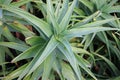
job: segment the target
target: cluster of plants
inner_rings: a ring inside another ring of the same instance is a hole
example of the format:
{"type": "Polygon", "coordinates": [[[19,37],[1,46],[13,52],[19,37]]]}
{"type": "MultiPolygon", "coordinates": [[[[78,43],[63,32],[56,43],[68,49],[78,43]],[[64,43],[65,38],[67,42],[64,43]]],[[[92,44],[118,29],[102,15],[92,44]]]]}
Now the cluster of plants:
{"type": "Polygon", "coordinates": [[[120,78],[120,20],[120,0],[0,0],[0,79],[3,80],[97,80],[101,79],[105,80],[109,79],[110,80],[119,80],[120,78]]]}

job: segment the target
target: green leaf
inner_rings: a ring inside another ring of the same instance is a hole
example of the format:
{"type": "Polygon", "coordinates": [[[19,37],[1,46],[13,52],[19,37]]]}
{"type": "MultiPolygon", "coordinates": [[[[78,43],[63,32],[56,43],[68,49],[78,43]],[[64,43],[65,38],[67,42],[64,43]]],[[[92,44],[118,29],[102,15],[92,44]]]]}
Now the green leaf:
{"type": "Polygon", "coordinates": [[[29,21],[35,25],[48,37],[50,37],[52,34],[51,29],[49,25],[50,24],[48,24],[44,21],[27,12],[19,8],[12,6],[6,6],[4,4],[2,8],[6,10],[14,13],[24,18],[29,21]]]}
{"type": "Polygon", "coordinates": [[[75,13],[81,16],[81,15],[84,16],[85,16],[85,14],[82,9],[78,8],[75,7],[74,10],[75,13]]]}
{"type": "Polygon", "coordinates": [[[33,73],[31,79],[32,80],[39,80],[42,75],[44,68],[43,62],[33,73]]]}
{"type": "Polygon", "coordinates": [[[74,27],[72,28],[76,27],[85,26],[83,25],[89,22],[93,20],[91,19],[93,19],[97,16],[101,15],[101,12],[99,11],[97,11],[91,15],[87,17],[86,16],[84,20],[83,18],[83,20],[79,22],[72,26],[74,27]]]}
{"type": "Polygon", "coordinates": [[[20,23],[16,21],[13,21],[15,22],[11,24],[11,27],[20,32],[24,34],[22,35],[25,35],[25,37],[30,37],[34,35],[36,35],[31,31],[27,28],[27,27],[20,23]]]}
{"type": "Polygon", "coordinates": [[[68,25],[71,18],[71,16],[73,12],[75,6],[78,1],[76,0],[74,0],[66,13],[63,19],[62,20],[59,25],[62,31],[66,30],[68,26],[66,25],[68,25]]]}
{"type": "Polygon", "coordinates": [[[85,42],[84,49],[87,49],[90,45],[95,37],[96,33],[91,34],[87,35],[83,38],[86,39],[85,42]]]}
{"type": "MultiPolygon", "coordinates": [[[[103,13],[102,13],[101,17],[105,19],[108,19],[115,18],[115,17],[109,14],[103,13]]],[[[112,21],[108,23],[110,26],[114,27],[119,28],[119,27],[116,21],[112,21]]],[[[116,18],[115,20],[117,20],[116,18]]]]}
{"type": "Polygon", "coordinates": [[[15,37],[14,37],[7,27],[4,27],[3,35],[10,41],[16,41],[15,37]]]}
{"type": "Polygon", "coordinates": [[[34,1],[32,0],[19,0],[19,1],[11,3],[10,5],[12,5],[18,7],[19,7],[29,2],[34,1]]]}
{"type": "Polygon", "coordinates": [[[40,36],[31,36],[33,37],[29,37],[25,39],[27,44],[34,46],[33,45],[41,44],[41,45],[45,43],[46,41],[40,36]]]}
{"type": "Polygon", "coordinates": [[[116,5],[118,6],[113,6],[108,8],[105,10],[104,11],[104,12],[109,13],[113,13],[117,12],[120,13],[120,5],[116,5]]]}
{"type": "Polygon", "coordinates": [[[12,60],[12,62],[16,62],[21,60],[30,58],[35,56],[43,45],[39,44],[37,45],[35,45],[29,48],[19,55],[12,60]]]}
{"type": "Polygon", "coordinates": [[[93,57],[93,55],[84,49],[75,47],[72,47],[72,51],[75,53],[87,54],[88,55],[92,57],[93,57]]]}
{"type": "Polygon", "coordinates": [[[44,45],[43,48],[40,48],[40,51],[36,55],[33,60],[31,61],[31,63],[27,66],[27,68],[24,70],[24,72],[20,75],[20,77],[18,78],[18,80],[21,80],[27,74],[27,76],[33,72],[34,71],[39,67],[39,65],[41,65],[41,63],[51,54],[53,50],[56,48],[57,45],[58,45],[58,42],[55,40],[54,36],[50,40],[46,46],[46,47],[44,45]],[[44,47],[45,47],[45,48],[44,47]],[[28,73],[28,74],[27,73],[28,73]]]}
{"type": "Polygon", "coordinates": [[[11,0],[0,0],[0,4],[10,5],[9,4],[13,1],[11,0]]]}
{"type": "Polygon", "coordinates": [[[120,30],[116,28],[100,27],[88,27],[86,28],[75,28],[65,32],[67,38],[71,38],[70,39],[74,37],[82,37],[83,35],[87,35],[91,33],[94,33],[102,31],[115,30],[120,30]]]}
{"type": "Polygon", "coordinates": [[[68,8],[68,6],[69,0],[64,0],[63,3],[61,11],[59,14],[61,15],[58,16],[58,20],[57,20],[59,24],[61,22],[64,17],[66,12],[67,12],[68,8]]]}
{"type": "Polygon", "coordinates": [[[72,69],[69,65],[64,62],[62,62],[62,73],[64,77],[68,80],[76,80],[74,73],[72,69]]]}
{"type": "Polygon", "coordinates": [[[3,46],[7,47],[18,50],[18,51],[22,51],[22,52],[28,49],[30,47],[22,44],[20,44],[13,42],[0,42],[0,45],[3,46]]]}
{"type": "Polygon", "coordinates": [[[78,0],[81,2],[86,6],[92,11],[93,11],[94,7],[93,9],[93,5],[90,1],[86,0],[78,0]]]}
{"type": "Polygon", "coordinates": [[[42,80],[46,80],[49,79],[49,75],[52,74],[50,72],[53,66],[55,59],[56,55],[55,57],[56,53],[54,52],[50,54],[44,62],[44,69],[42,77],[42,80]]]}
{"type": "MultiPolygon", "coordinates": [[[[106,10],[112,7],[113,7],[113,5],[119,0],[112,0],[110,1],[109,2],[109,3],[103,6],[101,10],[104,12],[106,10]]],[[[106,13],[107,13],[107,12],[106,11],[106,13]]]]}
{"type": "Polygon", "coordinates": [[[80,71],[78,67],[78,64],[75,57],[74,53],[72,51],[71,46],[67,40],[65,39],[61,39],[60,41],[62,44],[57,47],[60,49],[60,50],[65,56],[68,60],[68,61],[72,67],[76,74],[78,79],[81,80],[82,80],[80,71]]]}
{"type": "Polygon", "coordinates": [[[115,20],[115,18],[111,18],[113,19],[109,19],[97,21],[93,22],[80,26],[78,26],[82,28],[83,27],[92,27],[99,26],[104,24],[115,20]]]}
{"type": "MultiPolygon", "coordinates": [[[[59,76],[61,80],[64,80],[64,78],[62,74],[62,65],[61,64],[62,60],[57,58],[56,59],[54,63],[53,69],[56,71],[59,76]]],[[[58,52],[57,54],[59,54],[58,52]]]]}
{"type": "Polygon", "coordinates": [[[56,47],[58,44],[58,43],[53,35],[52,37],[45,48],[41,55],[34,65],[29,72],[30,73],[34,71],[43,61],[47,58],[56,47]],[[39,64],[38,65],[38,63],[39,63],[39,64]]]}
{"type": "Polygon", "coordinates": [[[48,8],[47,13],[53,25],[53,28],[54,34],[58,34],[60,31],[59,30],[59,26],[57,22],[56,21],[54,14],[53,3],[52,5],[51,0],[47,0],[47,10],[48,8]]]}

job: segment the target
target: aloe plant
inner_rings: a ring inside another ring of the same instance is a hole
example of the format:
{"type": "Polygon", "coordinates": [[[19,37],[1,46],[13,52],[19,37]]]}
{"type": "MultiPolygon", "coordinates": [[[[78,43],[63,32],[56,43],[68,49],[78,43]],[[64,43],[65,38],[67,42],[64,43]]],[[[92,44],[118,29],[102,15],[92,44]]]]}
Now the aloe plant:
{"type": "MultiPolygon", "coordinates": [[[[99,5],[100,2],[97,0],[72,0],[74,1],[65,0],[63,1],[59,0],[53,1],[55,0],[46,0],[46,3],[42,1],[36,0],[21,0],[17,2],[12,2],[8,4],[1,4],[6,2],[4,2],[4,1],[0,4],[2,8],[0,9],[4,12],[1,13],[3,14],[1,21],[6,24],[2,24],[1,30],[5,31],[1,33],[1,35],[6,37],[8,41],[7,43],[5,40],[1,40],[0,43],[1,48],[3,48],[3,46],[9,50],[8,47],[15,51],[19,51],[20,52],[15,52],[19,55],[13,59],[11,63],[16,63],[21,61],[22,60],[27,60],[27,63],[23,64],[22,65],[22,66],[8,74],[9,75],[4,74],[3,80],[13,79],[22,80],[39,80],[40,78],[43,80],[49,80],[47,79],[54,80],[58,79],[65,80],[82,80],[92,78],[96,80],[97,80],[97,76],[100,79],[99,74],[97,75],[93,72],[92,71],[93,66],[97,67],[100,62],[100,60],[104,60],[110,68],[107,69],[112,69],[115,75],[119,75],[119,71],[117,67],[108,59],[97,53],[100,53],[104,46],[105,45],[101,45],[97,44],[98,42],[94,43],[93,40],[95,39],[100,41],[106,44],[109,55],[111,52],[115,52],[119,59],[119,48],[117,48],[112,49],[113,45],[111,44],[115,44],[119,47],[119,40],[116,36],[114,32],[114,31],[119,34],[119,24],[119,19],[112,16],[111,15],[110,13],[115,12],[119,12],[119,9],[114,10],[114,8],[119,6],[120,5],[114,6],[112,5],[118,1],[112,1],[108,4],[106,0],[104,2],[99,5]],[[43,15],[43,18],[39,18],[20,8],[19,7],[30,2],[34,2],[33,7],[34,7],[41,11],[43,15]],[[19,39],[17,39],[10,33],[13,31],[18,32],[24,35],[25,39],[25,42],[19,39]],[[38,33],[33,32],[28,29],[25,25],[32,25],[33,27],[38,33]],[[7,23],[7,19],[11,21],[9,17],[10,17],[13,16],[16,18],[11,23],[7,23]],[[108,40],[107,35],[111,36],[113,37],[115,41],[108,40]],[[98,47],[99,48],[94,48],[96,43],[98,47]],[[109,9],[113,9],[112,11],[108,11],[109,9]],[[7,30],[3,30],[5,26],[7,30]],[[101,8],[103,4],[104,6],[105,7],[101,8]],[[4,16],[6,14],[7,14],[8,17],[4,16]],[[113,8],[108,8],[110,6],[113,8]],[[108,20],[107,18],[106,16],[108,16],[108,20]],[[83,57],[86,56],[86,58],[83,57]]],[[[1,59],[1,63],[3,64],[6,61],[1,59]]],[[[2,64],[3,71],[4,72],[5,72],[4,68],[4,64],[3,66],[2,64]]],[[[1,52],[4,54],[1,56],[5,56],[5,52],[1,52]]],[[[99,70],[103,69],[100,66],[99,70]]],[[[5,57],[2,58],[5,59],[5,57]]]]}

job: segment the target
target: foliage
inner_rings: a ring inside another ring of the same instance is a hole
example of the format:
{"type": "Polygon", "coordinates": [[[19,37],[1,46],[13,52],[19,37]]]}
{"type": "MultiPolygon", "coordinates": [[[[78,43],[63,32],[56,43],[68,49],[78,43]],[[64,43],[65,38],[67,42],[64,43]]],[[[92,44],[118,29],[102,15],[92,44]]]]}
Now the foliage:
{"type": "Polygon", "coordinates": [[[102,79],[119,79],[120,73],[119,63],[120,61],[120,21],[119,19],[120,15],[120,5],[118,0],[43,0],[45,1],[39,0],[20,0],[16,2],[12,0],[0,0],[0,4],[1,8],[0,9],[0,67],[1,65],[0,73],[1,79],[6,80],[40,80],[38,79],[45,80],[78,80],[95,79],[93,80],[102,79]]]}

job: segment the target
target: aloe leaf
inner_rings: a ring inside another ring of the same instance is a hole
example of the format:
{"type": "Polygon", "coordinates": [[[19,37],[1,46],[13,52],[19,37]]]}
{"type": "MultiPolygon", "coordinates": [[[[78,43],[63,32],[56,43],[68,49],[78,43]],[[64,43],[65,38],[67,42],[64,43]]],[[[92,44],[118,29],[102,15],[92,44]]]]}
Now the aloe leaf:
{"type": "Polygon", "coordinates": [[[107,13],[109,13],[104,10],[106,10],[111,9],[109,8],[113,7],[113,5],[119,0],[111,0],[108,4],[103,6],[102,9],[103,13],[104,11],[107,13]]]}
{"type": "Polygon", "coordinates": [[[58,20],[57,20],[59,24],[61,22],[64,17],[66,12],[67,12],[68,8],[68,6],[69,0],[64,0],[63,3],[61,11],[59,17],[58,15],[58,20]]]}
{"type": "Polygon", "coordinates": [[[56,53],[54,52],[50,54],[44,62],[44,69],[42,77],[42,80],[46,80],[49,79],[51,69],[52,69],[55,59],[55,57],[56,53]]]}
{"type": "Polygon", "coordinates": [[[7,27],[4,27],[3,35],[10,41],[15,41],[16,39],[15,38],[12,34],[8,29],[7,27]]]}
{"type": "Polygon", "coordinates": [[[86,0],[78,0],[81,2],[86,6],[92,11],[93,11],[93,5],[90,1],[86,0]]]}
{"type": "MultiPolygon", "coordinates": [[[[60,15],[61,5],[62,5],[61,1],[58,0],[56,3],[56,8],[54,13],[56,20],[57,20],[59,15],[60,15]]],[[[55,22],[59,23],[57,21],[55,22]]]]}
{"type": "Polygon", "coordinates": [[[19,39],[14,37],[13,35],[7,27],[2,28],[4,29],[4,30],[2,34],[8,41],[15,42],[21,44],[26,44],[24,42],[19,39]]]}
{"type": "Polygon", "coordinates": [[[72,47],[72,51],[75,53],[87,54],[88,55],[92,57],[93,57],[93,55],[89,53],[89,52],[84,49],[75,47],[72,47]]]}
{"type": "Polygon", "coordinates": [[[27,76],[29,75],[40,66],[39,65],[41,65],[42,62],[47,58],[56,47],[58,45],[58,42],[55,40],[54,36],[50,40],[48,43],[46,47],[44,45],[43,48],[40,48],[39,52],[36,55],[32,61],[31,62],[27,67],[24,72],[19,76],[18,80],[21,80],[27,74],[27,76]],[[28,73],[28,74],[27,73],[28,73]]]}
{"type": "Polygon", "coordinates": [[[41,44],[41,45],[47,42],[40,36],[31,36],[33,37],[29,37],[25,39],[26,43],[33,46],[34,45],[41,44]]]}
{"type": "MultiPolygon", "coordinates": [[[[24,70],[25,71],[21,73],[21,76],[20,74],[18,80],[21,80],[29,71],[34,65],[37,60],[38,60],[41,55],[40,52],[42,52],[45,46],[44,44],[42,47],[43,48],[38,49],[40,50],[38,51],[33,59],[24,70]]],[[[26,77],[30,75],[29,73],[26,77]]]]}
{"type": "Polygon", "coordinates": [[[100,11],[96,11],[96,12],[82,20],[82,21],[79,22],[74,25],[73,24],[73,29],[75,27],[79,27],[83,25],[84,27],[84,23],[85,24],[89,22],[97,16],[98,16],[102,13],[100,11]]]}
{"type": "Polygon", "coordinates": [[[64,80],[64,78],[62,74],[62,68],[61,61],[62,63],[61,59],[57,59],[57,57],[54,63],[53,69],[56,71],[59,76],[61,80],[64,80]]]}
{"type": "Polygon", "coordinates": [[[27,12],[19,8],[12,6],[8,6],[2,5],[5,7],[1,7],[6,10],[14,13],[20,16],[25,18],[25,19],[29,21],[35,25],[48,37],[50,37],[52,34],[51,29],[49,25],[50,24],[48,24],[44,21],[27,12]]]}
{"type": "Polygon", "coordinates": [[[29,74],[35,70],[43,61],[47,58],[56,47],[58,44],[58,43],[55,38],[54,36],[53,36],[48,43],[41,55],[34,65],[31,69],[28,74],[29,74]],[[38,65],[38,63],[39,63],[39,64],[38,65]]]}
{"type": "Polygon", "coordinates": [[[95,37],[96,33],[94,33],[92,34],[86,35],[84,38],[86,39],[84,47],[84,49],[87,49],[95,37]]]}
{"type": "Polygon", "coordinates": [[[18,7],[19,7],[29,2],[34,1],[32,0],[19,0],[21,1],[14,2],[9,5],[12,5],[18,7]]]}
{"type": "Polygon", "coordinates": [[[74,0],[69,8],[61,22],[60,22],[59,26],[61,27],[61,31],[62,31],[66,30],[68,26],[66,25],[68,25],[71,18],[71,16],[73,12],[75,6],[78,1],[76,0],[74,0]]]}
{"type": "Polygon", "coordinates": [[[0,0],[0,4],[10,5],[9,4],[13,1],[11,0],[0,0]]]}
{"type": "Polygon", "coordinates": [[[20,32],[24,34],[22,35],[25,35],[25,37],[29,37],[35,35],[32,31],[30,31],[27,27],[16,21],[14,21],[11,25],[11,27],[20,32]]]}
{"type": "Polygon", "coordinates": [[[90,27],[99,26],[104,24],[115,20],[115,18],[111,18],[113,19],[109,19],[97,21],[93,22],[80,26],[78,27],[90,27]]]}
{"type": "Polygon", "coordinates": [[[75,6],[74,11],[75,13],[81,16],[81,15],[84,16],[85,16],[85,14],[83,10],[79,8],[76,8],[75,6]]]}
{"type": "Polygon", "coordinates": [[[93,0],[95,5],[96,5],[97,9],[99,10],[100,9],[105,5],[107,5],[107,1],[105,0],[100,0],[102,1],[97,0],[93,0]]]}
{"type": "Polygon", "coordinates": [[[69,65],[64,62],[62,62],[62,73],[64,77],[68,80],[76,80],[75,77],[74,73],[72,69],[69,65]]]}
{"type": "Polygon", "coordinates": [[[78,67],[78,64],[75,57],[74,52],[73,54],[71,46],[67,40],[64,39],[59,41],[63,44],[58,46],[58,47],[60,50],[65,56],[68,60],[68,61],[72,67],[76,74],[79,80],[82,80],[80,71],[78,67]]]}
{"type": "Polygon", "coordinates": [[[104,12],[108,13],[112,13],[116,12],[120,13],[120,5],[116,5],[118,6],[113,6],[106,9],[104,12]]]}
{"type": "Polygon", "coordinates": [[[28,75],[30,76],[24,77],[24,79],[22,80],[31,80],[31,75],[33,74],[28,75]]]}
{"type": "Polygon", "coordinates": [[[109,4],[108,5],[109,7],[114,5],[118,0],[111,0],[109,4]]]}
{"type": "Polygon", "coordinates": [[[50,19],[53,25],[53,28],[54,34],[58,34],[59,32],[59,26],[57,22],[56,21],[54,14],[53,3],[52,5],[51,0],[47,0],[47,10],[48,8],[47,12],[50,19]]]}
{"type": "Polygon", "coordinates": [[[43,45],[39,44],[37,45],[35,45],[29,48],[19,55],[12,60],[12,62],[16,62],[21,60],[30,58],[35,56],[36,54],[40,49],[43,45]]]}
{"type": "Polygon", "coordinates": [[[83,35],[87,35],[91,33],[94,33],[102,31],[115,30],[120,30],[116,28],[100,27],[88,27],[86,28],[78,28],[72,29],[68,31],[64,32],[66,33],[66,37],[72,39],[70,38],[77,37],[82,37],[83,35]]]}
{"type": "Polygon", "coordinates": [[[44,64],[42,63],[33,73],[30,80],[39,80],[42,75],[44,68],[44,64]]]}
{"type": "Polygon", "coordinates": [[[28,49],[30,47],[22,44],[20,44],[13,42],[0,42],[0,45],[3,46],[7,47],[18,50],[18,51],[22,51],[22,52],[28,49]]]}

